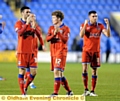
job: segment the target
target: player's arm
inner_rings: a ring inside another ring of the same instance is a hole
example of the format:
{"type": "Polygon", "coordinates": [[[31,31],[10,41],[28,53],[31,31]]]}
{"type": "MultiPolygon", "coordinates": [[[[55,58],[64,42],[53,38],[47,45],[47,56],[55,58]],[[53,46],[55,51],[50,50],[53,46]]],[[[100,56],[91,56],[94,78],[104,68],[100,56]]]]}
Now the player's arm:
{"type": "Polygon", "coordinates": [[[104,20],[106,24],[106,26],[107,28],[102,30],[103,33],[108,37],[110,37],[110,27],[109,20],[108,19],[104,19],[104,20]]]}
{"type": "Polygon", "coordinates": [[[37,24],[36,22],[36,18],[35,14],[31,14],[31,22],[32,20],[31,25],[33,29],[32,28],[31,32],[35,32],[35,33],[37,36],[42,46],[42,48],[45,52],[45,49],[44,42],[42,36],[42,32],[40,28],[37,24]]]}
{"type": "Polygon", "coordinates": [[[57,33],[60,39],[65,43],[68,41],[70,32],[70,29],[67,27],[64,33],[60,32],[60,29],[58,29],[58,33],[57,33]]]}
{"type": "MultiPolygon", "coordinates": [[[[28,26],[28,24],[27,26],[26,24],[21,27],[23,28],[18,27],[20,28],[16,27],[15,31],[19,34],[18,35],[22,36],[26,30],[28,26]]],[[[19,25],[18,24],[18,26],[19,26],[19,25]]]]}
{"type": "Polygon", "coordinates": [[[81,38],[84,36],[85,32],[86,25],[88,24],[88,20],[85,20],[84,25],[80,27],[80,33],[79,34],[81,38]]]}
{"type": "Polygon", "coordinates": [[[51,41],[51,40],[55,35],[56,32],[54,30],[54,34],[51,34],[51,26],[48,31],[48,33],[46,37],[47,42],[51,41]]]}
{"type": "Polygon", "coordinates": [[[37,26],[35,30],[37,36],[42,46],[42,49],[45,50],[44,42],[42,37],[42,33],[41,29],[37,26]]]}
{"type": "Polygon", "coordinates": [[[15,26],[15,30],[18,34],[18,35],[22,36],[25,32],[31,20],[31,16],[30,15],[27,19],[26,24],[22,25],[21,26],[21,22],[17,22],[15,26]]]}

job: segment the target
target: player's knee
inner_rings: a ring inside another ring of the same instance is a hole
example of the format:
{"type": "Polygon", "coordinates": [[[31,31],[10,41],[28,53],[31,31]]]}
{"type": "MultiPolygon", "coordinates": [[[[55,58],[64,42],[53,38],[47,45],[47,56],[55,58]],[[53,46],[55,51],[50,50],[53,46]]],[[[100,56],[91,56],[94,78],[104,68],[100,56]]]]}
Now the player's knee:
{"type": "Polygon", "coordinates": [[[23,68],[19,68],[19,74],[23,74],[24,76],[25,72],[25,69],[23,68]]]}
{"type": "Polygon", "coordinates": [[[54,72],[54,77],[61,77],[61,71],[55,69],[54,72]]]}
{"type": "Polygon", "coordinates": [[[87,73],[87,66],[88,68],[87,64],[83,64],[83,73],[87,73]]]}
{"type": "Polygon", "coordinates": [[[32,70],[30,73],[35,76],[37,74],[36,70],[32,70]]]}
{"type": "Polygon", "coordinates": [[[87,73],[87,68],[84,68],[83,66],[83,73],[87,73]]]}
{"type": "Polygon", "coordinates": [[[92,69],[92,75],[97,75],[97,69],[92,69]]]}

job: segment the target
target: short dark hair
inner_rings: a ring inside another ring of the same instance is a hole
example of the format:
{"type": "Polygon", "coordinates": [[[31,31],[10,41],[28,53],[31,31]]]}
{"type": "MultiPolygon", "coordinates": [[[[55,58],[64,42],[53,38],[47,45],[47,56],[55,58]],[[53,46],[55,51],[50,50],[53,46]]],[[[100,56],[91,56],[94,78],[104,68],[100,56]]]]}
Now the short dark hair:
{"type": "Polygon", "coordinates": [[[58,10],[57,10],[53,12],[52,11],[52,16],[57,16],[55,17],[60,18],[61,22],[64,18],[64,15],[62,11],[58,10]]]}
{"type": "Polygon", "coordinates": [[[25,9],[31,9],[29,7],[25,6],[23,6],[20,10],[21,14],[25,9]]]}
{"type": "Polygon", "coordinates": [[[89,11],[88,15],[91,15],[93,13],[94,14],[98,13],[96,11],[92,10],[93,11],[89,11]]]}

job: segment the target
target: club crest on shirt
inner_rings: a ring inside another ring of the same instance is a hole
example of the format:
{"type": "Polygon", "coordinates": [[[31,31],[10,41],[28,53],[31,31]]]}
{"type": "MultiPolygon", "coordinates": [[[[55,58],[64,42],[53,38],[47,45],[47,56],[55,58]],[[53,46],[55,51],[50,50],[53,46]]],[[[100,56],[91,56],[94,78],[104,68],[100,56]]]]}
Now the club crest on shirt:
{"type": "Polygon", "coordinates": [[[91,28],[89,27],[85,28],[88,30],[91,28]]]}
{"type": "Polygon", "coordinates": [[[97,27],[97,30],[100,30],[100,27],[97,27]]]}
{"type": "Polygon", "coordinates": [[[63,30],[60,30],[61,35],[63,32],[63,30]]]}

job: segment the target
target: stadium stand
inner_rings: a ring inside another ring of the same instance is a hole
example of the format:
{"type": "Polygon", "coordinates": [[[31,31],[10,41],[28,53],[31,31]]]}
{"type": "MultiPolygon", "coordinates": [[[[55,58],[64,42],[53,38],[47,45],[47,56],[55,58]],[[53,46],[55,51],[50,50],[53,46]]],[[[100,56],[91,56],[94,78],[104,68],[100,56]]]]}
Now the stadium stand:
{"type": "Polygon", "coordinates": [[[14,14],[14,13],[7,4],[2,1],[0,1],[1,6],[0,13],[3,17],[2,18],[2,19],[0,20],[5,21],[6,25],[4,30],[2,34],[0,36],[0,51],[7,50],[14,50],[16,48],[17,42],[17,36],[14,30],[14,25],[17,19],[14,14]]]}
{"type": "MultiPolygon", "coordinates": [[[[80,24],[84,22],[85,19],[87,19],[88,15],[87,16],[88,11],[92,10],[96,10],[98,14],[99,18],[98,22],[104,23],[105,24],[103,19],[106,17],[109,18],[110,16],[110,12],[120,11],[120,0],[94,0],[94,2],[91,0],[85,0],[87,1],[81,0],[41,0],[31,0],[31,2],[27,2],[27,4],[26,5],[30,7],[33,13],[35,13],[37,18],[37,21],[41,27],[44,33],[47,34],[48,29],[51,24],[52,24],[51,19],[51,12],[55,10],[61,10],[64,12],[65,16],[64,22],[69,26],[71,30],[69,42],[68,40],[68,47],[69,51],[73,51],[71,47],[73,43],[73,40],[79,35],[80,25],[80,24]],[[114,5],[113,3],[114,1],[114,5]]],[[[16,20],[17,20],[10,8],[11,7],[7,6],[4,2],[1,2],[1,5],[0,14],[4,15],[3,16],[3,20],[7,21],[6,22],[6,27],[4,31],[4,34],[0,35],[0,50],[4,50],[8,49],[9,50],[15,49],[16,45],[17,38],[13,27],[16,20]],[[7,41],[6,39],[7,36],[7,41]]],[[[110,43],[109,47],[107,47],[107,42],[108,38],[103,35],[102,34],[101,41],[101,49],[102,53],[106,52],[107,48],[108,48],[110,49],[112,53],[120,53],[120,38],[113,28],[111,26],[111,32],[112,36],[109,41],[110,41],[110,43]]],[[[80,48],[82,46],[81,41],[80,39],[80,42],[77,43],[80,44],[80,48]]]]}

